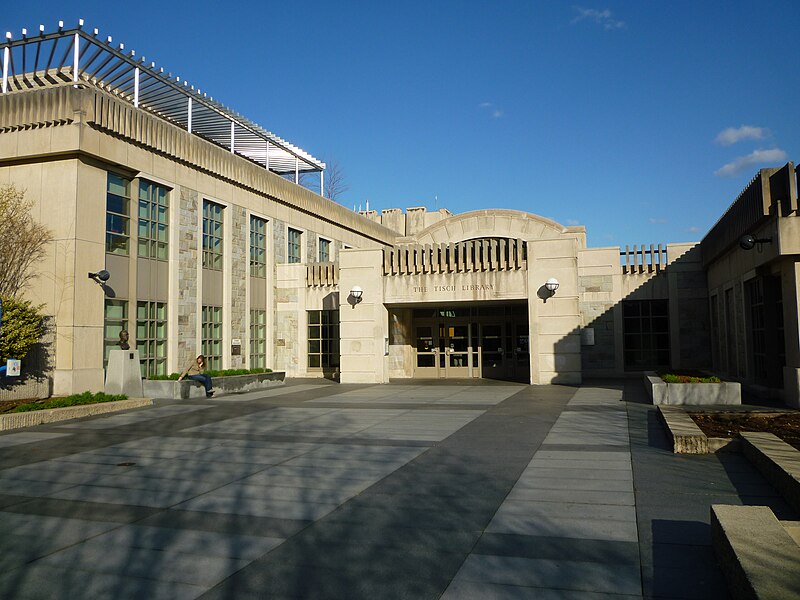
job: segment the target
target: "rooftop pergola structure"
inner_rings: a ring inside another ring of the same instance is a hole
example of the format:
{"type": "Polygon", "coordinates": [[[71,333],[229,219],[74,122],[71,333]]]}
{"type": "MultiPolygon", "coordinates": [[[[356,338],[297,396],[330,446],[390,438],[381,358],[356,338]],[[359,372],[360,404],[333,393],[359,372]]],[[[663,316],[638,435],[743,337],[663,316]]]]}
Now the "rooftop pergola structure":
{"type": "Polygon", "coordinates": [[[84,21],[80,20],[76,28],[64,29],[63,21],[59,22],[57,31],[46,33],[44,25],[40,25],[38,33],[31,35],[23,28],[20,39],[15,39],[10,31],[6,33],[6,39],[0,43],[2,50],[2,94],[12,93],[56,85],[90,83],[164,119],[282,176],[293,175],[295,183],[299,183],[300,173],[318,172],[320,176],[320,194],[323,194],[325,163],[218,102],[185,81],[130,50],[121,43],[114,47],[110,36],[102,40],[97,29],[90,33],[83,29],[84,21]]]}

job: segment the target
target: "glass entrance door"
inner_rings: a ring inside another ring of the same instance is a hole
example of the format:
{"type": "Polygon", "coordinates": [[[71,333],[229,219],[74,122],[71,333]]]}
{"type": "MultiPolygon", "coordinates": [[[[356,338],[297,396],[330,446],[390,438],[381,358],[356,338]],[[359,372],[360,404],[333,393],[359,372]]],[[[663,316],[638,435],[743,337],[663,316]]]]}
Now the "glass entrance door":
{"type": "Polygon", "coordinates": [[[469,323],[459,324],[442,323],[439,327],[439,345],[441,361],[444,372],[443,376],[447,378],[465,378],[470,376],[469,360],[470,356],[470,330],[469,323]]]}
{"type": "Polygon", "coordinates": [[[481,328],[482,331],[480,343],[481,367],[481,376],[485,378],[495,378],[500,379],[506,376],[505,354],[503,345],[504,333],[502,324],[492,324],[484,323],[481,328]]]}
{"type": "Polygon", "coordinates": [[[434,336],[435,329],[433,324],[415,325],[416,347],[416,354],[415,377],[439,378],[438,343],[434,336]]]}

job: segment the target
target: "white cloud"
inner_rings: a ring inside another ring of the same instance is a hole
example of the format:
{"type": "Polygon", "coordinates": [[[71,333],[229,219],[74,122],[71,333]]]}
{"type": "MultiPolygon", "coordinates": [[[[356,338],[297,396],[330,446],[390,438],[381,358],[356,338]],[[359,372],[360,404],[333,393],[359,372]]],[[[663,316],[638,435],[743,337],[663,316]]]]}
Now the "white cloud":
{"type": "Polygon", "coordinates": [[[489,111],[491,118],[496,119],[503,117],[504,113],[503,109],[496,107],[493,103],[489,102],[482,102],[479,104],[479,108],[489,111]]]}
{"type": "Polygon", "coordinates": [[[581,223],[577,220],[573,219],[568,219],[567,218],[566,223],[568,226],[576,226],[580,224],[581,223]]]}
{"type": "Polygon", "coordinates": [[[737,128],[730,127],[719,133],[715,139],[715,143],[725,146],[731,145],[743,140],[762,140],[769,134],[766,128],[743,125],[737,128]]]}
{"type": "Polygon", "coordinates": [[[612,14],[609,9],[599,10],[574,6],[573,9],[578,13],[571,22],[573,24],[585,20],[592,21],[606,30],[624,29],[626,25],[624,21],[619,20],[612,18],[612,14]]]}
{"type": "Polygon", "coordinates": [[[701,231],[701,230],[699,227],[695,226],[689,226],[686,231],[690,233],[697,233],[701,231]]]}
{"type": "Polygon", "coordinates": [[[663,218],[658,218],[652,217],[648,219],[651,224],[665,224],[668,222],[667,219],[663,218]]]}
{"type": "Polygon", "coordinates": [[[779,148],[771,149],[758,149],[747,155],[738,157],[732,161],[724,165],[713,174],[722,177],[728,177],[737,175],[745,170],[749,170],[756,166],[766,163],[780,163],[787,160],[787,153],[779,148]]]}

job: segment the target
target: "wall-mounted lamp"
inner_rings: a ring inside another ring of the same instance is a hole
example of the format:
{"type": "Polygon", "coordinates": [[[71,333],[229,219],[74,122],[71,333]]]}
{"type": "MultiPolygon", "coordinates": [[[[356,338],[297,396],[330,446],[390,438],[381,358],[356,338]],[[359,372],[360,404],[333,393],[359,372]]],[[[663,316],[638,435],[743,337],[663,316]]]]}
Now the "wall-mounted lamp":
{"type": "Polygon", "coordinates": [[[351,296],[354,300],[356,304],[362,301],[363,291],[359,286],[354,286],[350,291],[350,298],[351,296]]]}
{"type": "Polygon", "coordinates": [[[555,293],[559,286],[558,280],[554,278],[549,278],[539,290],[537,294],[544,302],[555,295],[555,293]]]}
{"type": "Polygon", "coordinates": [[[759,252],[762,250],[762,245],[765,243],[771,243],[773,238],[756,238],[752,235],[748,234],[743,236],[739,240],[739,245],[741,249],[748,251],[753,249],[757,244],[759,252]]]}
{"type": "Polygon", "coordinates": [[[546,289],[553,295],[558,288],[559,284],[558,280],[554,278],[549,278],[544,284],[546,289]]]}
{"type": "Polygon", "coordinates": [[[109,280],[110,278],[110,273],[106,270],[100,270],[97,272],[89,272],[88,277],[101,284],[109,280]]]}

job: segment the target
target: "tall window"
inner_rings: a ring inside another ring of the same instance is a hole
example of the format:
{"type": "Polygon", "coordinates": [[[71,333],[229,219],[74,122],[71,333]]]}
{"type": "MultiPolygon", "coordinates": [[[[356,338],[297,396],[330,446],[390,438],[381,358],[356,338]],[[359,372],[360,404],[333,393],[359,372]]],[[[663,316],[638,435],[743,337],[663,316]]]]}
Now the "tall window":
{"type": "Polygon", "coordinates": [[[302,233],[296,229],[289,228],[288,230],[287,263],[301,263],[301,245],[302,233]]]}
{"type": "Polygon", "coordinates": [[[223,206],[204,199],[203,204],[203,254],[202,263],[204,268],[215,270],[222,270],[223,260],[223,206]]]}
{"type": "Polygon", "coordinates": [[[266,368],[266,310],[250,310],[250,368],[266,368]]]}
{"type": "Polygon", "coordinates": [[[119,349],[120,331],[128,329],[128,303],[124,300],[115,300],[105,299],[104,316],[104,368],[107,367],[110,351],[113,349],[119,349]]]}
{"type": "Polygon", "coordinates": [[[330,261],[330,246],[331,242],[328,240],[323,238],[319,238],[318,242],[319,250],[319,262],[326,262],[330,261]]]}
{"type": "Polygon", "coordinates": [[[108,172],[107,178],[106,227],[106,252],[114,254],[129,255],[130,207],[130,182],[118,175],[108,172]]]}
{"type": "Polygon", "coordinates": [[[152,375],[166,375],[167,335],[167,308],[166,303],[160,302],[142,301],[137,303],[136,325],[137,323],[136,336],[137,348],[140,353],[140,361],[142,377],[146,378],[152,375]]]}
{"type": "Polygon", "coordinates": [[[168,260],[168,189],[151,182],[141,180],[139,186],[138,221],[138,253],[139,257],[155,258],[161,260],[168,260]]]}
{"type": "Polygon", "coordinates": [[[328,369],[338,367],[340,363],[339,338],[339,310],[324,310],[320,311],[308,311],[308,369],[328,369]]]}
{"type": "Polygon", "coordinates": [[[207,360],[208,368],[214,370],[220,370],[222,367],[222,307],[216,306],[202,306],[202,352],[207,360]]]}
{"type": "Polygon", "coordinates": [[[250,272],[251,276],[255,277],[266,278],[266,221],[260,217],[250,216],[250,272]]]}
{"type": "Polygon", "coordinates": [[[625,368],[631,370],[641,370],[670,366],[669,320],[668,305],[668,300],[645,300],[643,301],[623,301],[623,340],[625,368]]]}

